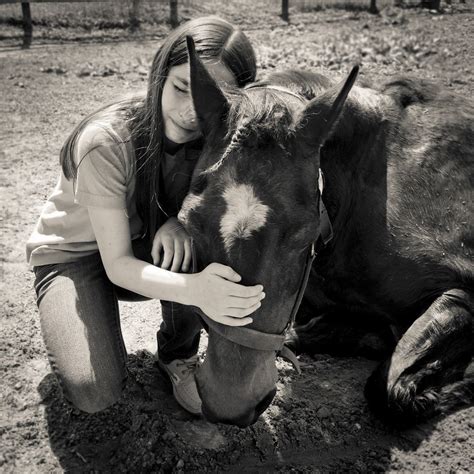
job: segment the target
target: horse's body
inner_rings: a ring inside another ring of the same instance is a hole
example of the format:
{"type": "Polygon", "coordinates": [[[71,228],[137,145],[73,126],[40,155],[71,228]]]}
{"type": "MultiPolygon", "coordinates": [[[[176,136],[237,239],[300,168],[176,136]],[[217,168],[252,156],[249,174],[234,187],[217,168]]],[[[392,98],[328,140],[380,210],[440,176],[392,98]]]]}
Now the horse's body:
{"type": "MultiPolygon", "coordinates": [[[[231,265],[242,275],[245,283],[263,283],[268,297],[254,318],[253,328],[274,334],[284,330],[297,289],[306,250],[319,229],[318,167],[323,171],[325,185],[322,195],[335,234],[331,242],[319,248],[294,331],[288,336],[288,344],[299,351],[384,356],[385,360],[369,379],[365,393],[372,408],[386,418],[411,421],[472,401],[474,381],[463,373],[473,356],[474,274],[473,251],[474,105],[422,80],[402,79],[385,84],[378,90],[354,86],[342,110],[332,107],[339,88],[323,76],[291,72],[279,74],[236,97],[213,96],[214,109],[195,97],[215,88],[195,65],[192,94],[209,143],[195,178],[193,192],[183,206],[182,218],[197,244],[201,265],[215,260],[231,265]],[[228,116],[227,125],[212,124],[211,117],[220,111],[228,116]],[[198,173],[207,168],[212,170],[204,175],[198,173]]],[[[273,355],[237,346],[211,332],[207,360],[198,378],[204,408],[211,419],[245,425],[253,422],[273,398],[275,377],[273,355]]]]}
{"type": "MultiPolygon", "coordinates": [[[[384,85],[380,91],[361,89],[353,91],[369,100],[375,109],[368,118],[359,113],[344,112],[338,125],[343,135],[353,127],[358,129],[346,138],[338,134],[326,144],[321,153],[321,166],[326,182],[323,198],[334,226],[334,240],[322,249],[313,268],[298,319],[307,325],[297,327],[288,342],[299,351],[343,354],[390,355],[370,380],[365,391],[373,407],[382,414],[402,421],[403,416],[415,419],[432,410],[448,409],[451,405],[473,399],[473,380],[449,384],[461,376],[472,357],[474,298],[473,224],[474,144],[474,107],[463,98],[445,92],[439,87],[421,80],[401,79],[384,85]],[[440,386],[448,384],[440,391],[429,385],[440,386]],[[397,343],[395,357],[389,354],[397,343]]],[[[316,76],[316,89],[321,80],[316,76]]]]}

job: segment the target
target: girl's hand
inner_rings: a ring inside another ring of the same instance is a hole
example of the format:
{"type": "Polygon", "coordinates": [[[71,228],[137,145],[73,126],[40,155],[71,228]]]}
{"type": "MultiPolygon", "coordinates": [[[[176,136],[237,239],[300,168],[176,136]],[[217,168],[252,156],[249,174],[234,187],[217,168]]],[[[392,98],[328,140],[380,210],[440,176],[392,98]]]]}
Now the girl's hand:
{"type": "Polygon", "coordinates": [[[248,316],[261,306],[261,301],[265,296],[262,285],[246,286],[236,284],[242,279],[232,268],[218,263],[211,263],[202,272],[190,275],[190,304],[197,306],[210,318],[220,323],[232,326],[241,326],[249,324],[254,320],[248,316]]]}
{"type": "Polygon", "coordinates": [[[155,235],[152,247],[151,255],[153,260],[153,265],[158,265],[162,268],[174,272],[185,272],[189,271],[192,256],[191,251],[191,238],[180,223],[176,217],[171,217],[159,228],[155,235]]]}

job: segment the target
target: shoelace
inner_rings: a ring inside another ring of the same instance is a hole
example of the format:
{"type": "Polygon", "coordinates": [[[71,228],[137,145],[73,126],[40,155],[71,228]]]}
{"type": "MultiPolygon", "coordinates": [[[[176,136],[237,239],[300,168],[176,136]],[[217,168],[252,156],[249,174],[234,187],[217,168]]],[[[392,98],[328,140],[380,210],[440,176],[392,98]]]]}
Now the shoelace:
{"type": "Polygon", "coordinates": [[[182,366],[181,372],[183,376],[195,371],[200,365],[200,361],[199,358],[197,358],[193,360],[182,360],[181,362],[177,362],[176,367],[177,367],[181,368],[182,366]]]}

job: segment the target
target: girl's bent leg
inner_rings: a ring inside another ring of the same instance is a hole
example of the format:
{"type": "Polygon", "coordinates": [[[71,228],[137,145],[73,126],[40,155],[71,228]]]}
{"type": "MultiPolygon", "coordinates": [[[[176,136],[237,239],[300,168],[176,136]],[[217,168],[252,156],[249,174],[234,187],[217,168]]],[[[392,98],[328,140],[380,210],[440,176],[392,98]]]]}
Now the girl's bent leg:
{"type": "MultiPolygon", "coordinates": [[[[177,359],[187,359],[193,356],[197,353],[199,345],[201,325],[200,319],[192,307],[168,301],[161,301],[162,313],[162,319],[163,321],[157,334],[158,346],[158,357],[163,363],[167,364],[177,359]]],[[[151,253],[151,244],[144,239],[137,239],[132,242],[134,254],[138,258],[145,261],[152,262],[151,253]]],[[[135,301],[146,298],[140,297],[124,290],[116,288],[117,294],[121,300],[135,301]]]]}
{"type": "Polygon", "coordinates": [[[195,355],[198,350],[200,337],[201,323],[199,318],[192,307],[166,301],[161,301],[163,322],[157,335],[158,345],[158,357],[163,363],[167,364],[176,359],[187,359],[195,355]]]}
{"type": "Polygon", "coordinates": [[[81,410],[91,413],[99,411],[113,404],[120,396],[126,381],[126,351],[121,333],[117,300],[112,283],[108,279],[98,254],[71,263],[47,265],[35,268],[35,287],[40,316],[42,332],[51,366],[57,377],[65,397],[81,410]]]}

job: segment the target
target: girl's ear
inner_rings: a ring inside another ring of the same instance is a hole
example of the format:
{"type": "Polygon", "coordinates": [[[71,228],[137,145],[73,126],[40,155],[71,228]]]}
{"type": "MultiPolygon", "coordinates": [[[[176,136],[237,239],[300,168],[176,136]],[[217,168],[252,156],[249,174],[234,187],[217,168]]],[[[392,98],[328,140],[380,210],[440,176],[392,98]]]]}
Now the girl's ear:
{"type": "Polygon", "coordinates": [[[355,65],[342,87],[338,86],[332,87],[319,96],[309,102],[298,119],[295,129],[295,138],[301,143],[313,149],[315,148],[319,149],[326,141],[330,136],[333,128],[342,112],[344,104],[358,74],[359,67],[355,65]]]}
{"type": "Polygon", "coordinates": [[[227,113],[229,109],[229,104],[222,91],[216,82],[209,73],[196,53],[194,41],[190,35],[186,37],[190,69],[191,92],[196,113],[204,136],[208,136],[212,131],[217,129],[222,126],[223,118],[227,113]]]}

